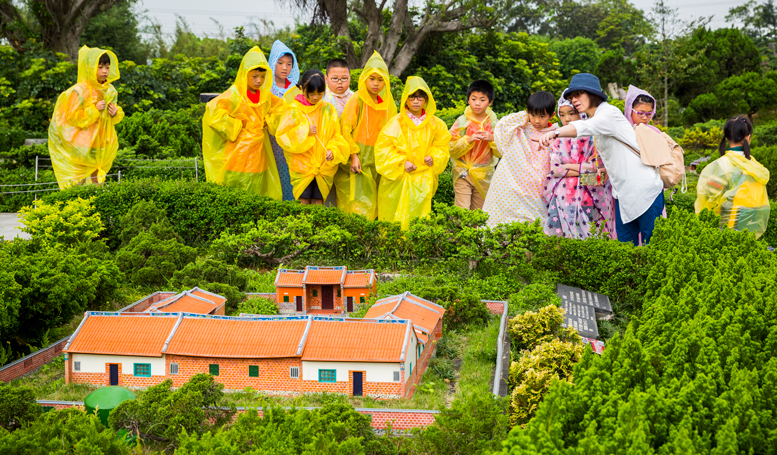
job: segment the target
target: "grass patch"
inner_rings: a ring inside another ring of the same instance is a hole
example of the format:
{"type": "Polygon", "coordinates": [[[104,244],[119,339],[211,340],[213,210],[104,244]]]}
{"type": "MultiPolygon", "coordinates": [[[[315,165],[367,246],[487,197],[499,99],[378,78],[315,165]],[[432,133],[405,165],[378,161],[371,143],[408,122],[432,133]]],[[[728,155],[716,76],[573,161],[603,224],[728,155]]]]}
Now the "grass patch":
{"type": "Polygon", "coordinates": [[[94,386],[86,384],[65,384],[64,371],[64,356],[59,356],[33,373],[24,377],[12,381],[8,384],[13,387],[28,386],[35,390],[37,399],[42,400],[71,401],[83,401],[89,393],[100,388],[99,386],[94,386]]]}

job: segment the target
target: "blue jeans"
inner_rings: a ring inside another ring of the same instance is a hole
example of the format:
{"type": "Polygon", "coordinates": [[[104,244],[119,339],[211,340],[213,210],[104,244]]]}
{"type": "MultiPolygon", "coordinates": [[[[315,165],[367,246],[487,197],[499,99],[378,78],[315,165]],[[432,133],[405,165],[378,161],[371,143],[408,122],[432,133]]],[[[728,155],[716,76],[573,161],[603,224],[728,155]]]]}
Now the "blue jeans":
{"type": "Polygon", "coordinates": [[[619,207],[619,200],[615,200],[616,231],[619,242],[632,242],[635,246],[639,246],[641,235],[642,245],[647,245],[652,235],[655,224],[655,220],[661,216],[664,208],[664,192],[662,191],[647,210],[637,218],[628,223],[623,223],[621,217],[619,207]]]}

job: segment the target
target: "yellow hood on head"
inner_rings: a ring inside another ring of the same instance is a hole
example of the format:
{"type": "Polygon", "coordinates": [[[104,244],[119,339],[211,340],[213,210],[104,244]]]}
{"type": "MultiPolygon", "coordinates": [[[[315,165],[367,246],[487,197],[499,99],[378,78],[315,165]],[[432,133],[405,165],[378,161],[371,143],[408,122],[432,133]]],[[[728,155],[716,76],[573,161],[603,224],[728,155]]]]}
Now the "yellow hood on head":
{"type": "Polygon", "coordinates": [[[750,160],[737,153],[727,152],[726,155],[730,160],[732,164],[751,176],[759,183],[764,185],[769,182],[770,174],[768,169],[756,161],[754,157],[750,160]]]}
{"type": "Polygon", "coordinates": [[[406,118],[406,103],[409,96],[419,90],[423,91],[427,94],[428,99],[424,108],[426,116],[426,118],[422,125],[429,121],[436,112],[436,103],[429,87],[422,78],[415,76],[409,76],[406,82],[402,97],[400,111],[402,118],[406,118]]]}
{"type": "Polygon", "coordinates": [[[273,83],[272,73],[264,54],[258,46],[255,46],[246,53],[241,62],[234,84],[237,88],[240,94],[244,99],[248,100],[247,95],[248,85],[247,80],[248,72],[254,69],[261,68],[265,70],[265,80],[260,90],[260,104],[268,100],[271,93],[271,87],[273,83]]]}
{"type": "Polygon", "coordinates": [[[120,78],[119,67],[119,63],[117,58],[114,53],[108,50],[104,50],[99,48],[90,48],[86,46],[82,46],[79,50],[78,55],[78,77],[77,82],[80,83],[86,82],[96,87],[103,88],[107,87],[107,85],[120,78]],[[98,83],[97,78],[97,73],[100,57],[104,54],[108,54],[110,61],[110,70],[105,84],[98,83]]]}
{"type": "Polygon", "coordinates": [[[394,100],[391,93],[390,86],[390,77],[386,63],[378,52],[374,50],[373,54],[366,63],[360,75],[358,85],[358,94],[361,100],[374,109],[379,110],[386,110],[391,106],[395,106],[394,100]],[[365,83],[368,77],[372,74],[376,74],[382,77],[385,82],[385,86],[377,95],[384,101],[379,104],[375,104],[372,100],[365,83]]]}

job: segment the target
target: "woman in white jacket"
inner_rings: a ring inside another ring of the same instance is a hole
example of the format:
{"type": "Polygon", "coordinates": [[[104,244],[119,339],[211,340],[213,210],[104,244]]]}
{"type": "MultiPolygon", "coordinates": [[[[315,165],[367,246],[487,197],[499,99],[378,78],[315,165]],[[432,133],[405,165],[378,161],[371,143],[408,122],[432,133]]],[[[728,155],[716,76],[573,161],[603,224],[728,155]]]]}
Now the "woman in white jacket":
{"type": "Polygon", "coordinates": [[[601,89],[599,79],[592,74],[582,73],[574,75],[564,96],[572,102],[578,112],[585,112],[589,119],[575,121],[555,131],[547,133],[539,140],[544,147],[560,137],[594,136],[597,151],[603,162],[612,185],[615,202],[615,226],[618,239],[623,242],[630,242],[639,245],[641,235],[642,243],[647,245],[652,235],[656,218],[660,217],[664,207],[663,184],[658,171],[654,168],[643,164],[640,157],[628,147],[638,148],[635,131],[619,109],[607,103],[607,96],[601,89]]]}

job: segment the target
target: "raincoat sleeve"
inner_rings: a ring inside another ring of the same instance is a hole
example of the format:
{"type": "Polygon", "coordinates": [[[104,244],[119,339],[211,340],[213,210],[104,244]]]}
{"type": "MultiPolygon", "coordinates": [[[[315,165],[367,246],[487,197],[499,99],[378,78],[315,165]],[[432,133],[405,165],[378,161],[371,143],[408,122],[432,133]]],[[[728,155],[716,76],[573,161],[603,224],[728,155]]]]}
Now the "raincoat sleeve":
{"type": "Polygon", "coordinates": [[[217,133],[227,140],[233,142],[237,139],[239,134],[243,127],[243,123],[241,119],[233,117],[231,113],[237,105],[233,97],[218,98],[208,103],[206,109],[210,115],[208,125],[217,133]]]}
{"type": "Polygon", "coordinates": [[[349,153],[358,155],[360,153],[360,149],[353,136],[353,132],[356,128],[358,122],[359,112],[359,106],[358,95],[351,97],[343,111],[340,121],[342,129],[342,135],[349,147],[349,153]]]}
{"type": "Polygon", "coordinates": [[[727,173],[722,172],[722,168],[716,160],[711,163],[704,168],[699,178],[697,185],[697,198],[695,204],[695,209],[696,213],[700,213],[703,209],[709,209],[717,213],[725,198],[726,193],[729,189],[728,177],[727,173]]]}
{"type": "Polygon", "coordinates": [[[271,95],[268,101],[270,105],[265,122],[268,128],[269,133],[274,136],[276,135],[278,126],[283,115],[286,109],[286,105],[282,99],[273,95],[271,95]]]}
{"type": "Polygon", "coordinates": [[[117,103],[116,105],[117,111],[116,115],[112,117],[112,121],[113,125],[115,125],[119,123],[124,119],[125,115],[123,109],[117,103]]]}
{"type": "Polygon", "coordinates": [[[552,144],[550,148],[550,152],[549,156],[550,160],[550,171],[549,176],[553,178],[560,178],[565,177],[568,173],[568,169],[563,166],[563,159],[562,161],[563,154],[562,150],[563,144],[561,138],[552,144]]]}
{"type": "Polygon", "coordinates": [[[404,166],[408,156],[405,149],[406,145],[402,139],[399,119],[398,119],[399,114],[388,122],[384,128],[379,134],[374,148],[376,167],[378,173],[390,180],[396,180],[403,176],[405,171],[404,166]]]}
{"type": "Polygon", "coordinates": [[[316,140],[315,136],[309,134],[310,130],[310,122],[306,115],[299,110],[288,106],[280,119],[276,133],[276,139],[278,143],[284,151],[294,154],[299,153],[305,153],[313,147],[316,140]]]}
{"type": "Polygon", "coordinates": [[[451,139],[450,144],[450,154],[451,158],[457,159],[462,157],[474,147],[474,142],[468,142],[468,137],[466,134],[462,135],[462,132],[466,132],[466,123],[462,125],[462,119],[460,116],[454,123],[450,130],[451,139]]]}
{"type": "Polygon", "coordinates": [[[67,122],[77,128],[84,129],[95,123],[101,117],[101,111],[98,110],[95,103],[88,105],[84,105],[84,95],[78,86],[70,92],[67,110],[67,122]]]}
{"type": "Polygon", "coordinates": [[[326,149],[332,151],[334,156],[333,161],[338,164],[346,163],[350,156],[350,149],[349,145],[341,133],[341,127],[339,121],[333,121],[333,133],[326,142],[325,145],[326,149]]]}
{"type": "Polygon", "coordinates": [[[430,127],[433,128],[433,138],[431,146],[425,155],[433,157],[433,164],[432,169],[434,173],[438,175],[445,171],[450,157],[450,151],[451,135],[447,129],[445,123],[440,119],[435,117],[430,127]]]}

